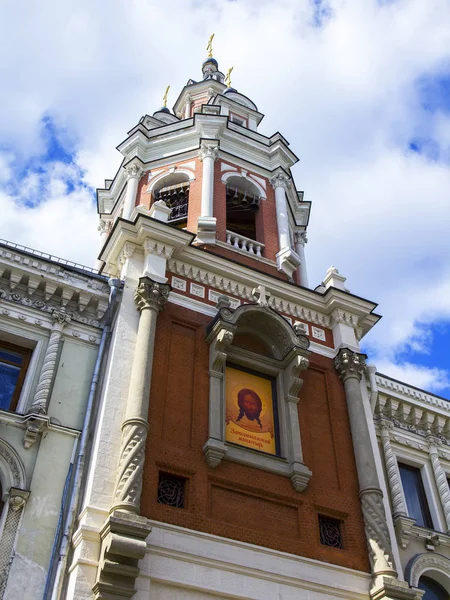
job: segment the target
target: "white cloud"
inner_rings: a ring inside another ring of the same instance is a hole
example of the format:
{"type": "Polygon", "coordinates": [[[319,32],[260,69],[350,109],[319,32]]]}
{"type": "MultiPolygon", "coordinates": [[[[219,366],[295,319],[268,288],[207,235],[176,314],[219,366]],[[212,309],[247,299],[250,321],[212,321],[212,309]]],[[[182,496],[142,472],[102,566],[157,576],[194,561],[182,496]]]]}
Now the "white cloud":
{"type": "Polygon", "coordinates": [[[398,364],[387,361],[379,361],[377,364],[378,371],[400,381],[408,383],[410,385],[426,390],[432,389],[438,392],[450,386],[450,380],[448,372],[442,369],[434,368],[429,368],[407,362],[398,364]]]}
{"type": "MultiPolygon", "coordinates": [[[[313,26],[314,4],[308,0],[278,0],[199,3],[195,0],[87,2],[30,4],[23,1],[5,9],[0,29],[0,42],[15,52],[0,52],[4,95],[8,100],[0,114],[0,136],[17,163],[44,150],[40,120],[47,114],[74,144],[76,162],[87,185],[102,187],[104,179],[113,177],[122,157],[113,149],[142,115],[158,109],[165,86],[171,83],[171,103],[189,77],[198,78],[208,36],[215,30],[215,54],[223,70],[234,64],[233,85],[250,97],[266,115],[260,130],[268,135],[280,129],[302,161],[294,170],[297,185],[313,203],[307,252],[311,284],[318,284],[331,263],[339,266],[353,292],[379,302],[384,318],[366,340],[376,359],[395,361],[395,352],[409,347],[427,349],[431,325],[449,317],[450,257],[449,215],[450,185],[450,117],[442,111],[423,112],[416,82],[425,75],[443,75],[450,61],[450,6],[446,0],[398,0],[393,2],[330,0],[331,16],[322,28],[313,26]],[[407,149],[414,138],[432,138],[440,151],[438,163],[407,149]]],[[[18,195],[4,187],[1,234],[28,244],[92,264],[96,249],[95,224],[89,193],[78,178],[74,191],[66,190],[66,176],[53,173],[46,185],[43,203],[31,210],[20,207],[18,195]]],[[[21,185],[35,198],[40,184],[32,174],[21,185]]],[[[0,179],[11,180],[11,156],[0,164],[0,179]]]]}

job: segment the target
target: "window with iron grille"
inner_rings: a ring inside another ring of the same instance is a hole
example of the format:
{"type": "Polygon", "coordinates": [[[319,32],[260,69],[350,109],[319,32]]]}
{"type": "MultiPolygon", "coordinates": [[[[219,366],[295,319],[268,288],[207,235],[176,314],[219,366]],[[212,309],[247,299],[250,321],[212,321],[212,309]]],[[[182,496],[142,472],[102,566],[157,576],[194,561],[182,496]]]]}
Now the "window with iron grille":
{"type": "Polygon", "coordinates": [[[327,516],[319,515],[319,520],[320,542],[323,545],[335,548],[342,549],[343,545],[341,529],[341,521],[327,516]]]}
{"type": "Polygon", "coordinates": [[[186,479],[169,473],[160,472],[159,479],[157,501],[159,503],[178,508],[185,508],[185,497],[186,479]]]}

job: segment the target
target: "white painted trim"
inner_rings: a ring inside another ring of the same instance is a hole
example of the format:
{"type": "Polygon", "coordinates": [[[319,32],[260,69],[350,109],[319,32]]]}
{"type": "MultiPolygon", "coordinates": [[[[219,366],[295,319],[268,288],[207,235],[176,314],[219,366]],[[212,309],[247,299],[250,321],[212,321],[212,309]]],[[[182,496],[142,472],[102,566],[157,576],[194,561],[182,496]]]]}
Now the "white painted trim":
{"type": "Polygon", "coordinates": [[[321,596],[327,594],[331,598],[342,598],[356,600],[368,600],[370,579],[369,574],[324,562],[213,535],[159,522],[152,521],[152,532],[149,537],[146,557],[141,561],[141,576],[137,588],[144,588],[148,579],[171,585],[228,597],[258,600],[264,597],[263,590],[267,587],[267,598],[279,597],[273,592],[280,587],[285,588],[286,598],[298,598],[302,589],[312,600],[314,592],[321,596]],[[205,568],[209,573],[206,578],[205,568]]]}
{"type": "Polygon", "coordinates": [[[151,193],[154,189],[157,183],[163,180],[163,179],[172,175],[180,174],[184,174],[188,176],[189,182],[195,180],[195,176],[193,172],[186,168],[177,168],[172,171],[170,169],[163,172],[157,175],[150,180],[147,188],[145,193],[151,193]]]}
{"type": "Polygon", "coordinates": [[[213,317],[217,314],[218,310],[214,306],[208,305],[195,299],[184,296],[175,292],[171,291],[169,295],[168,301],[187,309],[204,314],[208,316],[213,317]]]}
{"type": "MultiPolygon", "coordinates": [[[[249,252],[241,249],[235,248],[234,245],[224,242],[216,240],[216,245],[236,253],[240,255],[245,256],[259,262],[267,264],[275,268],[277,267],[276,262],[271,260],[264,257],[258,257],[257,255],[249,253],[249,252]]],[[[256,241],[253,243],[260,245],[264,250],[264,244],[260,244],[256,241]]],[[[238,235],[237,233],[233,235],[238,235]]]]}
{"type": "Polygon", "coordinates": [[[24,413],[26,410],[28,405],[28,401],[31,397],[31,391],[34,379],[37,373],[37,366],[44,350],[43,346],[44,344],[43,340],[39,340],[33,350],[26,374],[25,378],[16,410],[17,413],[24,413]]]}

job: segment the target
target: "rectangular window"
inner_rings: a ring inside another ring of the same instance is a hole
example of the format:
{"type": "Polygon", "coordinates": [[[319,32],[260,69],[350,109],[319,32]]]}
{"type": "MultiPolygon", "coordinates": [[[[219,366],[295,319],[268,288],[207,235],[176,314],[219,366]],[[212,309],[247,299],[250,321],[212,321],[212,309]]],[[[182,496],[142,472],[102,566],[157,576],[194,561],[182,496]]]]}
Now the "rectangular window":
{"type": "Polygon", "coordinates": [[[247,119],[239,115],[239,116],[235,114],[230,112],[229,117],[231,121],[232,122],[238,125],[243,127],[247,127],[247,119]]]}
{"type": "Polygon", "coordinates": [[[275,379],[249,370],[227,365],[226,372],[226,432],[225,437],[226,441],[260,451],[275,455],[280,455],[278,431],[278,424],[275,379]]]}
{"type": "Polygon", "coordinates": [[[416,524],[423,527],[433,528],[433,525],[423,485],[420,469],[409,465],[398,463],[404,494],[406,500],[408,515],[412,518],[416,519],[416,524]]]}
{"type": "Polygon", "coordinates": [[[319,520],[320,542],[323,545],[335,548],[342,549],[343,547],[342,537],[341,530],[341,521],[327,516],[319,515],[319,520]]]}
{"type": "Polygon", "coordinates": [[[186,479],[169,473],[160,472],[159,477],[157,500],[158,503],[163,504],[177,508],[185,508],[185,497],[186,479]]]}
{"type": "Polygon", "coordinates": [[[15,410],[17,405],[28,365],[31,354],[30,350],[7,343],[1,341],[0,346],[0,409],[5,410],[15,410]]]}

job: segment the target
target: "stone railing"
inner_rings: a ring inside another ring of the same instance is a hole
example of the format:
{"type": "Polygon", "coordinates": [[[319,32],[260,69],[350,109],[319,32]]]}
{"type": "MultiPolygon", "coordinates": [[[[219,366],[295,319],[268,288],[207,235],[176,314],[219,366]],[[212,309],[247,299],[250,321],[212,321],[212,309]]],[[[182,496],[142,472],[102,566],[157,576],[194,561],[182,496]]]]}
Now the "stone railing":
{"type": "Polygon", "coordinates": [[[235,233],[231,231],[227,230],[226,233],[226,242],[232,247],[243,251],[258,257],[262,257],[265,245],[261,243],[241,235],[235,233]]]}

